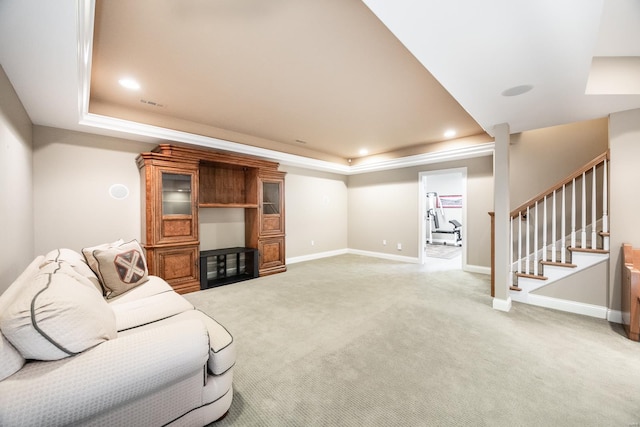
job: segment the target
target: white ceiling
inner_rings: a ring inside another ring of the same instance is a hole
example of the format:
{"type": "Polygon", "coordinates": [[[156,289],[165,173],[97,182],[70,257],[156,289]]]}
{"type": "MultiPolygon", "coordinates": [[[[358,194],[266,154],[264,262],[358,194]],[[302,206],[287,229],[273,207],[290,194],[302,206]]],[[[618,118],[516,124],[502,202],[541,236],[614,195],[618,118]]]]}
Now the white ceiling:
{"type": "MultiPolygon", "coordinates": [[[[272,0],[268,4],[261,0],[190,0],[188,4],[210,13],[245,6],[233,19],[218,20],[215,30],[225,25],[245,47],[244,57],[236,45],[225,59],[241,60],[244,87],[229,92],[237,95],[209,116],[205,114],[196,119],[169,110],[174,106],[195,102],[186,93],[198,96],[197,73],[184,72],[186,79],[179,83],[196,89],[157,92],[169,100],[162,116],[139,109],[141,96],[135,98],[135,107],[124,105],[97,79],[101,74],[113,79],[116,50],[98,60],[91,80],[93,1],[0,0],[0,62],[34,124],[156,142],[167,139],[215,147],[348,174],[359,168],[346,163],[361,147],[373,148],[371,161],[399,165],[442,156],[437,150],[448,147],[461,156],[479,154],[487,146],[463,140],[446,145],[439,136],[448,117],[456,117],[465,136],[484,131],[491,135],[494,126],[505,122],[515,132],[603,117],[613,112],[640,108],[640,93],[617,88],[615,94],[585,94],[593,57],[640,57],[640,0],[482,0],[435,1],[415,0],[272,0]],[[441,93],[454,99],[433,104],[433,92],[426,92],[434,77],[441,93]],[[532,85],[532,91],[513,97],[502,96],[503,90],[522,85],[532,85]],[[307,77],[305,86],[291,73],[277,72],[297,67],[307,77]],[[260,86],[260,75],[277,80],[275,86],[260,86]],[[237,28],[254,28],[249,35],[237,28]],[[265,98],[249,97],[252,93],[265,94],[265,98]],[[253,47],[242,37],[253,37],[253,47]],[[330,74],[331,86],[322,80],[330,74]],[[381,25],[367,7],[387,26],[381,25]],[[122,111],[137,110],[129,116],[122,111]]],[[[144,25],[157,26],[161,7],[156,7],[153,14],[138,10],[132,19],[116,19],[112,25],[129,25],[121,30],[124,35],[137,25],[138,36],[123,41],[130,46],[119,62],[154,51],[152,40],[144,25]]],[[[104,4],[156,6],[159,2],[110,0],[104,4]]],[[[192,17],[204,21],[211,16],[192,9],[192,17]]],[[[166,52],[161,59],[171,68],[174,53],[166,52]]],[[[169,31],[181,17],[176,15],[165,27],[169,31]]],[[[149,55],[147,61],[157,65],[158,56],[149,55]]],[[[223,52],[229,38],[214,52],[223,52]]],[[[158,44],[165,49],[171,37],[158,44]]],[[[163,0],[167,8],[175,3],[163,0]]]]}

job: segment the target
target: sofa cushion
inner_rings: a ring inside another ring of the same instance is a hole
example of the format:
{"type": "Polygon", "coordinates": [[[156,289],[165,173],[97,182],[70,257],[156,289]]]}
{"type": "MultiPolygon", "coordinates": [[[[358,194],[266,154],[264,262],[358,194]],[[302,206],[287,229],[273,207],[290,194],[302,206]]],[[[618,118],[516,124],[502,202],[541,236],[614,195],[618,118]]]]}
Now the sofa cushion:
{"type": "Polygon", "coordinates": [[[112,298],[140,285],[148,280],[148,272],[144,253],[138,241],[134,240],[129,242],[103,249],[95,249],[92,253],[96,263],[96,273],[106,291],[106,298],[112,298]]]}
{"type": "Polygon", "coordinates": [[[24,358],[40,360],[56,360],[76,354],[97,345],[106,340],[117,337],[114,313],[100,294],[96,292],[93,284],[74,270],[72,266],[64,262],[46,264],[23,288],[0,315],[0,327],[3,333],[24,358]]]}
{"type": "MultiPolygon", "coordinates": [[[[116,326],[118,332],[158,321],[186,311],[194,309],[193,305],[174,291],[169,291],[130,301],[111,305],[116,317],[116,326]]],[[[145,283],[143,287],[148,286],[145,283]]]]}
{"type": "Polygon", "coordinates": [[[173,288],[163,279],[157,276],[149,275],[148,280],[143,286],[136,287],[124,293],[111,298],[107,301],[112,308],[116,305],[136,300],[145,298],[162,293],[169,292],[175,292],[173,288]]]}
{"type": "Polygon", "coordinates": [[[84,256],[81,254],[71,249],[63,248],[59,248],[51,251],[46,254],[40,267],[44,267],[47,263],[63,261],[67,263],[81,275],[87,278],[96,288],[100,293],[104,295],[104,291],[97,276],[89,266],[84,256]]]}
{"type": "Polygon", "coordinates": [[[0,381],[1,381],[10,376],[22,368],[26,360],[22,356],[4,336],[4,335],[0,333],[0,359],[3,363],[0,363],[0,381]]]}

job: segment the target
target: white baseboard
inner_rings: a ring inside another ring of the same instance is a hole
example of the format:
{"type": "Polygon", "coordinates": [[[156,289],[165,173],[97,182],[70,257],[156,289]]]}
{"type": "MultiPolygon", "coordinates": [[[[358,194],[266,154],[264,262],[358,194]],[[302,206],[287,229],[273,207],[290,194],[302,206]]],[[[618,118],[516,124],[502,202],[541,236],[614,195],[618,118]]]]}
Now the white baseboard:
{"type": "Polygon", "coordinates": [[[414,263],[419,263],[419,259],[416,257],[412,257],[396,255],[383,253],[374,252],[352,249],[348,249],[346,253],[352,254],[373,257],[403,262],[414,263]]]}
{"type": "Polygon", "coordinates": [[[613,310],[609,309],[607,315],[607,320],[610,322],[614,323],[623,324],[623,315],[621,311],[617,310],[613,310]]]}
{"type": "Polygon", "coordinates": [[[608,313],[607,307],[560,299],[529,293],[528,298],[528,304],[574,313],[602,319],[607,319],[608,313]]]}
{"type": "Polygon", "coordinates": [[[329,251],[306,255],[295,257],[285,259],[287,264],[292,264],[319,259],[341,255],[347,254],[349,250],[345,248],[339,250],[329,251]]]}
{"type": "Polygon", "coordinates": [[[463,267],[463,271],[474,273],[484,274],[489,275],[491,274],[491,268],[489,267],[473,265],[466,265],[463,267]]]}
{"type": "Polygon", "coordinates": [[[493,304],[493,308],[500,311],[509,312],[512,306],[512,302],[510,297],[509,296],[506,300],[495,298],[494,296],[492,306],[493,304]]]}

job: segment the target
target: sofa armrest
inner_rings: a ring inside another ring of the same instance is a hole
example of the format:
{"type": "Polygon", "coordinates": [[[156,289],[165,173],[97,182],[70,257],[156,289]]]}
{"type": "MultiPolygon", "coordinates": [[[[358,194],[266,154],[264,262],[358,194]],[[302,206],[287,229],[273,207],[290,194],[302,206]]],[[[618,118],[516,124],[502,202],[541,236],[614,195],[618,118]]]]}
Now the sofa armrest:
{"type": "Polygon", "coordinates": [[[200,320],[206,327],[208,331],[210,351],[209,352],[209,358],[207,365],[210,373],[214,375],[222,375],[234,366],[236,359],[236,352],[235,343],[230,333],[220,324],[214,319],[199,310],[192,310],[178,315],[200,320]]]}
{"type": "Polygon", "coordinates": [[[134,400],[174,383],[204,368],[208,358],[208,333],[202,321],[190,317],[163,324],[159,322],[130,331],[73,357],[50,362],[30,362],[12,376],[0,382],[0,425],[61,425],[74,424],[92,415],[134,400]]]}

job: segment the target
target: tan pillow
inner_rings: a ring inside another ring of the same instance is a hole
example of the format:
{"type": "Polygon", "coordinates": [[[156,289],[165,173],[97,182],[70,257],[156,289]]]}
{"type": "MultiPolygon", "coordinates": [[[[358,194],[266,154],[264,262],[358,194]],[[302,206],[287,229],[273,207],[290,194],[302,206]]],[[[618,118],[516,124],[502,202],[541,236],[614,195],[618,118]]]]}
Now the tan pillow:
{"type": "Polygon", "coordinates": [[[25,359],[48,360],[57,360],[76,354],[117,336],[115,316],[108,304],[89,281],[76,272],[67,262],[47,263],[31,280],[0,315],[0,327],[4,335],[25,359]]]}
{"type": "MultiPolygon", "coordinates": [[[[94,250],[101,250],[119,246],[124,243],[123,239],[119,239],[116,241],[112,242],[85,248],[82,249],[82,253],[88,265],[93,272],[97,275],[99,282],[102,280],[98,277],[98,264],[93,254],[94,250]]],[[[104,287],[102,283],[100,283],[102,290],[104,296],[106,296],[107,291],[104,287]]]]}
{"type": "Polygon", "coordinates": [[[106,298],[112,298],[138,286],[144,283],[148,280],[148,272],[146,264],[144,251],[136,240],[114,247],[103,249],[97,249],[93,251],[93,256],[97,263],[97,274],[100,279],[103,286],[106,290],[106,298]]]}

